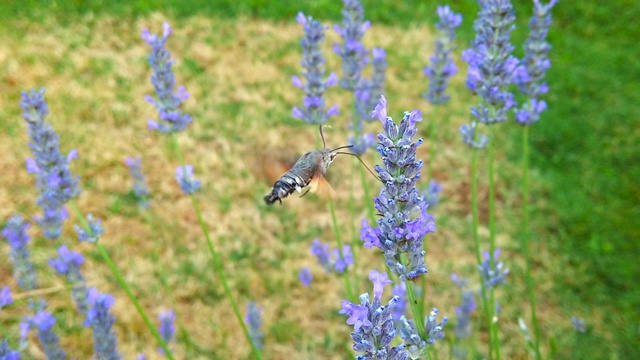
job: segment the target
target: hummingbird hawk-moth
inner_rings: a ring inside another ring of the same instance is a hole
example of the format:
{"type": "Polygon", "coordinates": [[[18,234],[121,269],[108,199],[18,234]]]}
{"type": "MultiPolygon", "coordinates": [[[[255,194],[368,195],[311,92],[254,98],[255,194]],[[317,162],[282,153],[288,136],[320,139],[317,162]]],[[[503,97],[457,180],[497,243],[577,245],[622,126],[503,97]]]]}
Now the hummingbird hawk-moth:
{"type": "MultiPolygon", "coordinates": [[[[353,145],[342,146],[332,149],[327,149],[321,124],[319,129],[323,144],[323,149],[319,149],[308,152],[301,156],[290,169],[275,182],[269,194],[264,197],[265,204],[270,205],[278,201],[282,204],[282,200],[290,195],[295,191],[301,192],[303,188],[310,186],[302,196],[306,195],[308,191],[315,192],[321,184],[326,182],[325,176],[330,165],[339,154],[350,155],[356,156],[362,163],[362,161],[356,154],[338,151],[339,150],[353,147],[353,145]]],[[[367,167],[370,172],[372,171],[367,167]]]]}

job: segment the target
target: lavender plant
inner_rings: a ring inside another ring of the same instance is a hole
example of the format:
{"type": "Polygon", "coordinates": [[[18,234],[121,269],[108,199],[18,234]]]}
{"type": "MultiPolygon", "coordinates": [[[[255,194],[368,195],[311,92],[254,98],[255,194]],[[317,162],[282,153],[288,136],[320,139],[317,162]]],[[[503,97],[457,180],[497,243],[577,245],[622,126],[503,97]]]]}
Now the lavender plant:
{"type": "Polygon", "coordinates": [[[80,271],[80,267],[85,261],[84,257],[79,252],[70,251],[67,245],[61,245],[58,249],[59,257],[51,258],[49,260],[49,265],[55,270],[57,274],[66,278],[67,282],[73,285],[72,297],[80,313],[86,315],[88,308],[87,300],[88,292],[85,280],[80,271]]]}
{"type": "Polygon", "coordinates": [[[124,163],[128,166],[130,174],[133,179],[133,191],[136,198],[138,202],[138,205],[144,209],[148,209],[150,206],[150,191],[147,184],[145,177],[142,170],[141,159],[140,157],[136,158],[127,157],[124,163]]]}
{"type": "Polygon", "coordinates": [[[0,340],[0,359],[5,360],[19,360],[20,358],[20,353],[16,351],[10,349],[7,340],[2,339],[4,340],[0,340]]]}
{"type": "Polygon", "coordinates": [[[9,244],[11,249],[9,255],[13,266],[14,276],[17,280],[20,287],[24,290],[33,290],[37,288],[37,278],[28,247],[30,240],[27,230],[30,225],[26,223],[18,213],[9,219],[2,231],[2,235],[9,244]]]}
{"type": "MultiPolygon", "coordinates": [[[[158,319],[160,322],[159,331],[165,343],[169,344],[175,341],[175,327],[174,323],[176,319],[176,313],[172,310],[164,310],[159,314],[158,319]]],[[[157,350],[160,354],[164,355],[164,351],[161,347],[157,350]]]]}
{"type": "Polygon", "coordinates": [[[299,279],[303,286],[308,287],[310,287],[313,279],[313,275],[308,267],[303,267],[299,273],[299,279]]]}
{"type": "Polygon", "coordinates": [[[62,360],[67,359],[67,355],[60,347],[59,342],[59,338],[53,330],[56,320],[53,315],[45,310],[40,310],[32,317],[28,319],[29,326],[36,329],[42,347],[46,355],[48,360],[62,360]]]}
{"type": "Polygon", "coordinates": [[[90,288],[87,295],[86,302],[89,306],[86,316],[85,327],[92,327],[93,333],[95,354],[96,358],[108,360],[118,360],[123,357],[118,353],[116,335],[112,328],[116,318],[109,312],[114,303],[114,299],[112,295],[106,294],[102,294],[95,288],[90,288]]]}
{"type": "Polygon", "coordinates": [[[325,27],[318,21],[309,16],[307,18],[301,11],[297,16],[297,20],[304,28],[304,36],[300,42],[303,53],[303,60],[300,62],[304,70],[302,74],[306,81],[304,85],[300,77],[294,75],[292,78],[293,85],[303,90],[305,94],[303,101],[303,108],[297,107],[293,107],[293,117],[300,119],[307,123],[316,124],[321,124],[326,123],[330,116],[339,115],[338,106],[334,105],[327,110],[325,105],[324,94],[327,89],[337,83],[337,76],[333,71],[325,81],[325,60],[319,47],[325,39],[325,27]]]}
{"type": "Polygon", "coordinates": [[[262,325],[261,314],[264,309],[259,307],[255,302],[249,302],[247,305],[247,314],[245,320],[249,328],[249,331],[252,341],[257,348],[262,349],[264,346],[264,335],[260,329],[262,325]]]}
{"type": "Polygon", "coordinates": [[[10,290],[8,286],[4,286],[0,291],[0,310],[4,307],[5,307],[12,304],[13,302],[12,296],[10,290]]]}
{"type": "Polygon", "coordinates": [[[44,236],[49,239],[55,239],[60,236],[62,225],[68,214],[64,206],[70,200],[76,197],[80,192],[78,177],[73,176],[69,168],[69,163],[77,157],[77,151],[73,150],[65,157],[59,151],[59,137],[48,122],[44,121],[49,112],[47,105],[44,99],[44,88],[37,91],[23,92],[20,105],[24,111],[22,115],[27,124],[30,141],[29,146],[32,151],[34,159],[27,159],[27,171],[36,175],[36,184],[40,194],[36,204],[43,209],[43,215],[35,220],[42,227],[44,236]]]}

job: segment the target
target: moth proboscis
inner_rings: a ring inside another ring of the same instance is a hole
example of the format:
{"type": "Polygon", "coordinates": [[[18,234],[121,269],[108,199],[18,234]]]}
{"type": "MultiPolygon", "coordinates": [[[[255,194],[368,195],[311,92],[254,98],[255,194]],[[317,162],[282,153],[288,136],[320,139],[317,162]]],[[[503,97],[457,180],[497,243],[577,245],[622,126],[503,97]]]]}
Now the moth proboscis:
{"type": "Polygon", "coordinates": [[[319,129],[323,144],[323,149],[319,149],[310,151],[301,156],[290,169],[275,182],[269,194],[264,197],[265,204],[270,205],[278,201],[282,204],[282,200],[290,195],[295,191],[302,192],[303,188],[310,186],[300,197],[304,196],[308,191],[316,192],[319,187],[324,184],[331,189],[325,178],[329,166],[339,154],[355,156],[367,169],[376,179],[380,180],[355,153],[337,151],[353,147],[353,145],[346,145],[331,149],[326,148],[322,124],[319,129]]]}

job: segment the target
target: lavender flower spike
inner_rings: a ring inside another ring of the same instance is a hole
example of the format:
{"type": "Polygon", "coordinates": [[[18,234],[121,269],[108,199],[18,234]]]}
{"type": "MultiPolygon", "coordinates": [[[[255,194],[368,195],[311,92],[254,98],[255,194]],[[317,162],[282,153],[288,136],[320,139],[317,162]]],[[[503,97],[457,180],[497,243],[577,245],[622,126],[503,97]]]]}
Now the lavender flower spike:
{"type": "Polygon", "coordinates": [[[440,20],[436,25],[440,35],[436,38],[435,45],[435,50],[433,55],[430,59],[431,65],[424,68],[424,73],[429,79],[429,90],[424,96],[427,100],[433,104],[443,104],[449,101],[450,95],[445,94],[450,77],[457,73],[457,68],[452,58],[451,54],[455,48],[455,29],[460,26],[462,20],[462,16],[451,11],[448,5],[446,6],[439,6],[437,10],[440,20]]]}
{"type": "Polygon", "coordinates": [[[2,339],[4,340],[0,340],[0,359],[3,360],[19,360],[20,358],[20,353],[17,352],[10,349],[7,340],[2,339]]]}
{"type": "Polygon", "coordinates": [[[151,34],[146,28],[142,32],[141,37],[152,49],[148,59],[153,71],[151,81],[156,93],[157,99],[149,95],[145,96],[146,101],[155,106],[158,112],[160,122],[153,120],[148,120],[148,126],[150,130],[155,130],[165,133],[173,133],[185,130],[188,125],[192,122],[191,116],[182,112],[179,108],[184,101],[189,98],[190,94],[181,85],[174,93],[175,79],[172,68],[175,61],[171,60],[170,54],[165,48],[166,42],[171,33],[170,25],[164,22],[162,35],[151,34]]]}
{"type": "MultiPolygon", "coordinates": [[[[158,318],[160,322],[159,331],[160,334],[165,343],[168,344],[175,341],[175,328],[174,324],[176,317],[174,310],[166,310],[161,312],[158,318]]],[[[160,354],[164,355],[164,350],[160,348],[157,350],[160,354]]]]}
{"type": "Polygon", "coordinates": [[[53,331],[53,327],[57,320],[48,312],[44,310],[40,310],[32,317],[28,321],[31,326],[37,328],[38,333],[38,337],[48,360],[62,360],[67,359],[67,356],[63,350],[59,347],[59,338],[53,331]]]}
{"type": "Polygon", "coordinates": [[[86,314],[88,310],[88,305],[86,301],[88,292],[84,278],[80,271],[80,266],[84,263],[84,258],[80,253],[74,252],[69,250],[67,245],[61,245],[58,249],[59,257],[49,259],[49,265],[55,270],[58,275],[65,276],[66,280],[71,284],[73,284],[72,297],[81,314],[86,314]]]}
{"type": "Polygon", "coordinates": [[[117,352],[117,343],[116,334],[113,332],[112,327],[115,321],[115,317],[109,312],[114,302],[113,296],[99,293],[96,288],[89,288],[88,295],[86,301],[90,306],[86,316],[85,326],[93,328],[94,347],[97,358],[107,360],[119,360],[123,357],[117,352]]]}
{"type": "Polygon", "coordinates": [[[356,89],[354,90],[356,111],[359,118],[369,122],[376,120],[369,116],[371,109],[375,107],[380,96],[384,95],[384,88],[386,77],[385,72],[388,65],[386,58],[386,51],[382,48],[372,48],[372,59],[373,71],[371,75],[371,80],[362,77],[356,89]]]}
{"type": "Polygon", "coordinates": [[[263,343],[264,335],[260,329],[262,324],[261,315],[263,308],[259,308],[255,302],[249,302],[247,305],[247,314],[245,320],[249,327],[249,333],[252,340],[257,349],[262,349],[264,345],[263,343]]]}
{"type": "Polygon", "coordinates": [[[516,110],[516,120],[523,125],[529,125],[539,120],[540,114],[547,108],[545,100],[539,100],[539,97],[548,92],[548,87],[544,80],[545,75],[551,64],[548,55],[551,46],[546,40],[552,21],[551,14],[551,10],[558,0],[552,0],[546,5],[541,4],[539,0],[534,0],[534,15],[532,16],[529,24],[530,30],[529,38],[525,41],[525,57],[517,68],[514,74],[514,81],[518,86],[520,92],[527,96],[528,100],[522,107],[516,110]]]}
{"type": "Polygon", "coordinates": [[[2,236],[6,239],[10,246],[10,258],[12,262],[14,271],[14,277],[17,279],[19,287],[25,290],[34,290],[37,286],[36,275],[34,266],[30,258],[30,254],[28,249],[28,245],[30,238],[26,232],[29,227],[29,223],[23,221],[21,216],[16,214],[7,221],[5,227],[2,231],[2,236]]]}
{"type": "Polygon", "coordinates": [[[427,213],[427,205],[416,186],[424,162],[416,159],[416,148],[423,143],[422,138],[413,143],[413,137],[417,134],[416,123],[422,120],[419,111],[406,112],[400,124],[396,124],[391,117],[387,117],[386,100],[383,95],[372,115],[382,121],[385,133],[378,133],[379,144],[377,150],[382,158],[383,166],[376,165],[375,168],[385,186],[374,200],[375,207],[382,216],[377,221],[378,227],[372,230],[364,220],[361,237],[366,246],[375,246],[380,248],[385,255],[387,265],[402,281],[413,280],[427,272],[424,257],[423,242],[426,235],[435,231],[434,218],[427,213]],[[415,217],[416,209],[419,214],[415,217]]]}
{"type": "Polygon", "coordinates": [[[424,323],[425,333],[427,335],[427,339],[421,339],[418,333],[415,323],[411,320],[402,317],[400,321],[400,335],[409,347],[408,351],[413,359],[421,357],[428,345],[433,345],[436,341],[444,338],[445,336],[443,329],[448,320],[446,315],[440,323],[437,322],[438,309],[434,308],[429,315],[425,317],[424,323]]]}
{"type": "Polygon", "coordinates": [[[480,271],[486,287],[490,288],[502,284],[504,284],[506,276],[510,273],[509,269],[505,269],[503,261],[496,261],[500,254],[500,250],[496,249],[493,254],[494,266],[493,270],[490,265],[490,259],[488,251],[484,251],[483,254],[484,260],[481,265],[477,265],[480,271]]]}
{"type": "Polygon", "coordinates": [[[325,111],[325,102],[323,97],[325,90],[337,83],[337,74],[331,73],[328,78],[324,81],[325,67],[325,60],[320,49],[320,45],[324,40],[325,35],[324,32],[325,28],[319,21],[315,20],[311,17],[305,17],[301,11],[297,16],[297,20],[304,28],[304,36],[300,42],[303,52],[303,60],[300,62],[304,69],[303,75],[307,82],[303,85],[302,81],[297,75],[292,78],[293,85],[302,89],[305,93],[305,97],[303,100],[303,108],[293,107],[293,117],[301,119],[306,123],[317,124],[322,124],[327,122],[328,118],[338,114],[338,106],[335,105],[325,111]]]}
{"type": "Polygon", "coordinates": [[[451,277],[452,281],[463,291],[461,298],[462,298],[462,304],[455,309],[456,313],[456,322],[454,330],[459,340],[471,335],[472,329],[470,316],[476,310],[476,305],[473,291],[469,290],[467,286],[467,280],[463,278],[459,278],[456,274],[452,274],[451,277]]]}
{"type": "Polygon", "coordinates": [[[100,237],[104,233],[104,229],[101,225],[101,220],[93,218],[92,214],[87,215],[87,222],[90,229],[83,229],[77,225],[73,225],[78,234],[79,241],[83,242],[96,243],[100,237]]]}
{"type": "Polygon", "coordinates": [[[8,286],[4,286],[0,291],[0,310],[4,307],[13,303],[13,301],[10,290],[8,286]]]}
{"type": "Polygon", "coordinates": [[[471,124],[464,124],[460,127],[459,132],[462,136],[463,143],[475,149],[482,149],[488,144],[489,140],[487,134],[483,134],[475,133],[478,131],[477,126],[478,122],[472,121],[471,124]]]}
{"type": "Polygon", "coordinates": [[[368,62],[367,51],[362,43],[362,38],[370,26],[369,21],[364,21],[364,11],[360,0],[344,0],[344,8],[342,12],[344,18],[342,27],[335,25],[334,30],[343,38],[343,45],[334,44],[334,51],[339,55],[343,62],[342,67],[343,75],[339,85],[345,89],[353,91],[357,89],[360,83],[363,69],[368,62]]]}
{"type": "Polygon", "coordinates": [[[402,360],[409,359],[409,354],[404,348],[404,343],[392,348],[391,344],[397,333],[393,320],[393,312],[399,299],[396,295],[390,300],[387,306],[382,306],[381,298],[384,286],[391,283],[388,279],[387,274],[372,270],[369,275],[369,279],[374,283],[374,298],[370,303],[369,293],[360,295],[361,305],[356,305],[347,300],[342,300],[342,308],[339,313],[348,316],[347,324],[355,326],[351,336],[354,342],[353,349],[358,352],[364,353],[356,356],[357,359],[375,359],[402,360]]]}
{"type": "Polygon", "coordinates": [[[480,122],[486,124],[492,124],[507,121],[507,111],[516,105],[512,94],[505,89],[512,81],[514,71],[519,61],[511,55],[514,49],[510,41],[510,33],[514,29],[515,13],[509,0],[479,0],[480,10],[474,24],[476,38],[472,43],[473,47],[462,52],[462,59],[468,63],[467,86],[471,91],[481,97],[481,102],[471,108],[472,115],[480,122]]]}
{"type": "Polygon", "coordinates": [[[27,172],[36,174],[36,182],[40,195],[36,204],[43,209],[43,215],[36,220],[43,230],[44,236],[49,239],[55,239],[60,236],[62,225],[68,214],[64,207],[65,203],[80,194],[79,177],[74,177],[69,169],[69,162],[77,157],[77,153],[74,149],[65,157],[59,151],[59,137],[50,124],[44,121],[49,112],[44,97],[44,88],[38,91],[22,92],[21,106],[24,111],[22,117],[26,120],[31,141],[29,145],[35,158],[26,160],[27,172]]]}
{"type": "Polygon", "coordinates": [[[178,166],[176,169],[176,179],[182,191],[186,194],[190,194],[194,193],[200,189],[201,185],[201,181],[194,178],[193,167],[192,165],[187,165],[183,166],[178,166]]]}
{"type": "Polygon", "coordinates": [[[133,187],[133,191],[138,201],[139,206],[145,209],[149,209],[150,203],[149,199],[150,197],[150,192],[143,173],[141,163],[141,157],[135,158],[127,157],[125,162],[129,169],[130,174],[134,181],[133,187]]]}

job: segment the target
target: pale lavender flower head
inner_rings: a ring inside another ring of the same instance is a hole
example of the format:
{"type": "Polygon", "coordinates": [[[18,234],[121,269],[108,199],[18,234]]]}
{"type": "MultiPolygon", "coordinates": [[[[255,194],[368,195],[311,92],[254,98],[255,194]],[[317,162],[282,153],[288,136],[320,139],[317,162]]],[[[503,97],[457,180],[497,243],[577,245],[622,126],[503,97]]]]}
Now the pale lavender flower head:
{"type": "Polygon", "coordinates": [[[311,248],[311,254],[315,255],[319,263],[327,272],[332,272],[333,264],[331,260],[331,254],[329,244],[321,242],[319,239],[314,239],[311,248]]]}
{"type": "Polygon", "coordinates": [[[78,234],[79,241],[83,242],[96,243],[103,234],[104,233],[104,229],[101,224],[101,220],[98,218],[94,219],[92,214],[87,215],[87,222],[90,229],[84,229],[77,225],[73,225],[75,229],[78,234]]]}
{"type": "Polygon", "coordinates": [[[430,59],[431,65],[424,68],[424,73],[429,79],[429,92],[423,95],[427,100],[433,104],[443,104],[449,101],[451,95],[445,94],[448,84],[450,78],[457,73],[457,68],[453,60],[451,54],[455,49],[455,29],[462,23],[462,16],[451,11],[449,6],[440,6],[436,9],[440,19],[436,26],[440,35],[436,38],[434,54],[430,59]]]}
{"type": "MultiPolygon", "coordinates": [[[[164,342],[168,344],[175,341],[175,328],[174,324],[176,317],[175,311],[169,309],[162,311],[158,317],[160,324],[158,330],[164,342]]],[[[164,355],[164,350],[159,347],[158,352],[162,355],[164,355]]]]}
{"type": "Polygon", "coordinates": [[[0,309],[13,303],[13,301],[10,290],[8,286],[4,286],[0,291],[0,309]]]}
{"type": "Polygon", "coordinates": [[[19,360],[20,358],[20,353],[16,351],[11,350],[9,347],[7,340],[2,339],[4,340],[0,340],[0,359],[3,360],[19,360]]]}
{"type": "Polygon", "coordinates": [[[186,194],[191,194],[196,192],[201,188],[201,184],[200,180],[195,179],[192,165],[186,165],[184,167],[179,165],[176,169],[176,179],[182,191],[186,194]]]}
{"type": "Polygon", "coordinates": [[[313,279],[313,275],[308,267],[304,267],[299,273],[299,279],[303,286],[308,287],[310,286],[313,279]]]}
{"type": "Polygon", "coordinates": [[[471,335],[472,329],[470,316],[477,309],[473,292],[467,286],[467,280],[459,277],[455,274],[451,274],[452,281],[462,290],[462,302],[460,306],[456,307],[456,323],[454,327],[454,331],[459,339],[465,338],[471,335]]]}
{"type": "Polygon", "coordinates": [[[150,130],[155,130],[165,133],[173,133],[185,130],[188,125],[192,122],[191,116],[182,112],[179,108],[182,104],[190,95],[182,85],[174,92],[175,82],[175,77],[172,68],[175,61],[171,60],[171,56],[169,52],[165,47],[166,42],[171,33],[170,27],[168,23],[163,23],[163,35],[151,34],[148,29],[144,29],[141,34],[141,38],[151,47],[151,53],[147,59],[152,68],[153,73],[151,77],[151,81],[156,93],[156,99],[150,95],[145,95],[145,100],[155,106],[159,115],[159,122],[149,119],[148,126],[150,130]]]}
{"type": "Polygon", "coordinates": [[[129,169],[130,174],[134,181],[133,186],[133,191],[136,198],[140,207],[148,209],[150,205],[150,192],[144,175],[142,171],[141,161],[140,157],[135,158],[127,157],[125,162],[129,169]]]}
{"type": "Polygon", "coordinates": [[[2,231],[2,235],[10,245],[10,257],[13,267],[14,277],[17,279],[19,287],[27,291],[37,289],[37,277],[33,263],[31,261],[28,246],[30,239],[26,231],[29,227],[29,223],[25,222],[20,215],[16,214],[9,219],[2,231]]]}
{"type": "Polygon", "coordinates": [[[339,55],[342,60],[343,77],[340,81],[340,86],[345,89],[353,91],[357,89],[361,79],[363,69],[368,61],[368,53],[362,42],[362,38],[370,26],[369,21],[364,21],[364,11],[360,0],[344,0],[344,7],[342,11],[343,19],[342,27],[335,25],[334,30],[340,35],[343,40],[342,46],[334,43],[334,51],[339,55]]]}
{"type": "Polygon", "coordinates": [[[514,73],[514,81],[517,85],[521,93],[528,97],[527,102],[523,106],[516,110],[516,121],[524,125],[528,125],[538,121],[541,113],[546,110],[546,102],[538,98],[548,92],[548,87],[544,80],[547,71],[551,65],[548,54],[552,46],[546,40],[552,21],[551,10],[558,0],[551,0],[548,4],[543,4],[538,0],[534,0],[534,13],[529,23],[530,31],[529,36],[524,45],[525,51],[525,57],[516,69],[514,73]]]}
{"type": "Polygon", "coordinates": [[[501,252],[499,249],[495,249],[493,256],[493,269],[491,266],[491,260],[489,255],[489,251],[484,251],[483,254],[484,261],[477,267],[480,271],[486,287],[490,288],[502,284],[504,284],[506,276],[510,273],[509,269],[506,269],[503,262],[497,260],[501,252]]]}
{"type": "Polygon", "coordinates": [[[61,245],[58,249],[59,257],[50,258],[48,263],[56,272],[59,276],[64,276],[69,283],[73,284],[72,297],[77,306],[81,314],[86,314],[88,307],[86,300],[88,292],[84,278],[80,271],[80,267],[83,263],[85,259],[80,253],[74,252],[69,250],[67,245],[61,245]]]}
{"type": "Polygon", "coordinates": [[[47,359],[54,360],[63,360],[67,359],[67,355],[60,347],[58,337],[53,330],[56,320],[50,313],[44,310],[40,310],[32,317],[28,319],[29,326],[37,329],[38,337],[47,359]]]}
{"type": "Polygon", "coordinates": [[[586,333],[586,329],[585,327],[586,323],[585,320],[580,318],[580,319],[575,316],[572,316],[571,319],[573,326],[574,331],[581,333],[586,333]]]}
{"type": "Polygon", "coordinates": [[[325,33],[325,28],[319,21],[315,20],[311,17],[305,17],[301,11],[297,16],[297,20],[304,28],[304,36],[300,42],[303,52],[303,60],[300,62],[304,69],[302,76],[307,80],[304,84],[299,76],[293,76],[292,81],[293,85],[300,88],[305,92],[305,96],[302,108],[296,106],[293,109],[293,117],[302,119],[305,123],[320,124],[326,123],[329,117],[338,114],[338,106],[335,105],[326,110],[324,95],[324,91],[337,83],[337,74],[331,73],[326,80],[324,79],[325,73],[325,60],[320,49],[320,45],[324,41],[325,33]]]}
{"type": "Polygon", "coordinates": [[[136,358],[136,360],[147,360],[147,358],[145,354],[144,353],[140,353],[136,358]]]}
{"type": "Polygon", "coordinates": [[[467,76],[467,88],[482,98],[479,103],[471,108],[472,115],[480,122],[486,124],[492,124],[507,121],[507,111],[516,105],[512,94],[505,89],[512,83],[513,74],[518,64],[518,60],[511,55],[514,49],[510,41],[510,33],[514,29],[515,13],[509,0],[479,0],[480,10],[474,24],[476,35],[471,48],[462,52],[462,59],[469,64],[467,76]]]}
{"type": "Polygon", "coordinates": [[[489,141],[488,135],[484,134],[480,134],[478,131],[478,122],[473,121],[469,124],[464,124],[459,128],[459,132],[462,136],[463,143],[475,149],[480,149],[485,148],[489,141]]]}
{"type": "Polygon", "coordinates": [[[73,175],[69,168],[69,163],[77,157],[77,151],[72,149],[66,157],[61,154],[59,147],[59,137],[49,123],[44,121],[48,113],[48,108],[44,98],[44,87],[38,91],[22,92],[22,99],[20,104],[23,110],[22,117],[26,120],[31,141],[29,145],[34,157],[33,159],[27,159],[27,171],[36,175],[36,184],[41,194],[36,203],[43,211],[43,215],[35,220],[42,227],[44,236],[49,239],[57,239],[60,235],[63,222],[69,216],[64,207],[67,202],[75,197],[80,193],[79,182],[79,177],[73,175]]]}
{"type": "Polygon", "coordinates": [[[433,179],[429,181],[429,187],[423,191],[424,200],[428,205],[431,210],[438,204],[439,200],[439,195],[442,191],[442,185],[438,182],[433,179]]]}
{"type": "Polygon", "coordinates": [[[387,306],[382,306],[381,298],[384,286],[390,283],[385,273],[380,273],[375,270],[371,270],[369,278],[374,283],[374,297],[371,303],[368,292],[360,296],[361,305],[356,305],[347,300],[342,300],[342,308],[339,313],[348,316],[347,324],[355,326],[351,336],[354,343],[353,348],[356,352],[365,353],[356,355],[356,359],[384,359],[403,360],[408,359],[409,355],[402,344],[392,348],[391,344],[397,333],[393,319],[393,312],[399,299],[396,295],[389,301],[387,306]]]}
{"type": "Polygon", "coordinates": [[[384,95],[384,87],[386,78],[385,73],[388,64],[386,60],[386,51],[382,48],[372,48],[373,70],[370,80],[363,77],[362,76],[357,87],[354,91],[356,112],[359,119],[369,122],[376,120],[369,116],[371,109],[375,107],[381,95],[384,95]]]}
{"type": "Polygon", "coordinates": [[[433,345],[436,341],[444,338],[445,336],[443,329],[448,320],[449,319],[445,316],[440,323],[437,322],[438,310],[434,307],[429,315],[425,317],[424,324],[424,332],[426,335],[426,339],[422,339],[419,335],[416,325],[412,320],[402,317],[400,321],[400,333],[401,337],[408,346],[408,351],[414,359],[422,357],[425,350],[428,345],[433,345]]]}
{"type": "Polygon", "coordinates": [[[351,251],[351,245],[344,245],[342,249],[342,254],[337,248],[333,250],[333,266],[337,273],[342,273],[347,270],[348,266],[353,265],[353,255],[351,251]]]}
{"type": "Polygon", "coordinates": [[[261,349],[263,348],[264,335],[260,329],[262,325],[261,314],[264,309],[260,307],[254,302],[249,302],[247,305],[247,314],[245,318],[245,322],[247,323],[250,337],[256,348],[261,349]]]}
{"type": "Polygon", "coordinates": [[[90,307],[86,315],[86,319],[84,323],[85,327],[91,327],[93,331],[94,349],[98,358],[108,360],[119,360],[123,357],[118,353],[116,335],[112,328],[116,318],[109,312],[114,303],[114,299],[112,295],[106,294],[102,294],[95,288],[89,288],[86,301],[90,307]]]}
{"type": "Polygon", "coordinates": [[[413,141],[413,137],[417,134],[416,123],[422,121],[419,111],[407,112],[398,126],[391,117],[386,117],[386,99],[382,96],[380,102],[373,112],[373,116],[381,120],[384,128],[384,133],[378,133],[379,144],[377,150],[382,158],[383,166],[378,165],[374,167],[384,185],[378,197],[374,198],[375,207],[381,216],[377,221],[378,227],[372,230],[365,222],[361,234],[361,240],[365,241],[365,246],[378,246],[383,252],[390,270],[403,281],[412,280],[427,272],[424,259],[423,242],[426,235],[435,231],[434,219],[427,211],[427,205],[416,186],[424,162],[416,159],[416,149],[424,140],[413,141]]]}

